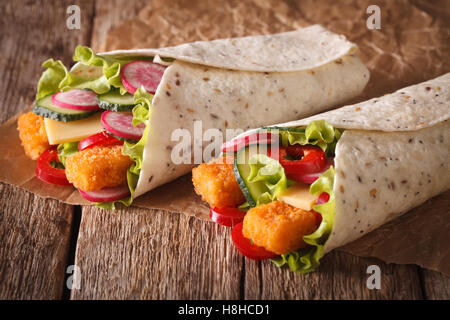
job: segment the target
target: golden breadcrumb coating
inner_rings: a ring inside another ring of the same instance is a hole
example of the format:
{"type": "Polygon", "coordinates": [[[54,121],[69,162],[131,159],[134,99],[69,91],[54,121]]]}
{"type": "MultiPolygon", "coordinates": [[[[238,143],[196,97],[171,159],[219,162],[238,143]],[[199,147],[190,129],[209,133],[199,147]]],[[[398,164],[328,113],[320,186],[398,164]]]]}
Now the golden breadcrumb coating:
{"type": "Polygon", "coordinates": [[[66,174],[68,181],[72,183],[76,188],[87,191],[99,190],[108,187],[115,187],[126,183],[127,179],[127,170],[133,163],[130,157],[122,154],[122,145],[116,145],[114,146],[96,146],[79,152],[71,156],[66,159],[66,174]]]}
{"type": "Polygon", "coordinates": [[[218,158],[209,163],[204,163],[193,169],[192,174],[192,178],[196,193],[202,197],[202,200],[208,202],[211,207],[219,207],[236,206],[241,204],[246,201],[243,194],[240,189],[233,172],[233,156],[228,156],[226,159],[218,158]]]}
{"type": "Polygon", "coordinates": [[[253,243],[277,254],[283,254],[303,248],[307,245],[303,240],[303,236],[313,233],[317,229],[315,213],[311,211],[306,211],[292,206],[279,200],[268,204],[258,206],[249,210],[245,216],[243,223],[243,233],[244,237],[251,239],[253,243]]]}
{"type": "Polygon", "coordinates": [[[34,160],[38,159],[40,155],[50,147],[47,136],[44,123],[44,118],[33,113],[33,112],[29,112],[21,115],[18,119],[18,124],[19,136],[22,142],[22,146],[24,147],[25,153],[28,157],[34,160]]]}

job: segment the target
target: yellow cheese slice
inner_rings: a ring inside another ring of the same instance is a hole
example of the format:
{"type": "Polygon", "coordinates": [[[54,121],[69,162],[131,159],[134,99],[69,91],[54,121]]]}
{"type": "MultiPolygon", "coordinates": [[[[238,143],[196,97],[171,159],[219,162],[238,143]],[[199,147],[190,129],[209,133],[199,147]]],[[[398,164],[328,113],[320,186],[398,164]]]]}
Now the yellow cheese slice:
{"type": "Polygon", "coordinates": [[[73,142],[78,141],[94,134],[100,132],[104,130],[102,126],[100,121],[101,113],[97,113],[87,118],[75,121],[67,122],[63,122],[50,119],[46,118],[44,119],[45,127],[49,142],[49,144],[53,145],[68,142],[73,142]]]}
{"type": "Polygon", "coordinates": [[[315,203],[318,197],[309,193],[310,186],[305,184],[295,184],[295,185],[285,190],[282,194],[277,197],[278,199],[295,207],[308,211],[312,210],[312,207],[315,203]]]}

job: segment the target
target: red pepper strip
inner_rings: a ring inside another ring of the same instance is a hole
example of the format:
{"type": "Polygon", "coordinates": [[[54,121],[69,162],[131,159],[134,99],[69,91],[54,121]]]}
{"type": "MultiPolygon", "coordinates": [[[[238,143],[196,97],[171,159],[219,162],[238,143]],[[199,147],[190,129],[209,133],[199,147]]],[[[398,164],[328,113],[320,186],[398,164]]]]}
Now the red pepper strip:
{"type": "Polygon", "coordinates": [[[232,239],[235,246],[241,254],[250,259],[257,260],[263,260],[273,258],[278,255],[254,244],[248,239],[244,237],[242,233],[243,223],[241,222],[234,226],[232,233],[232,239]]]}
{"type": "Polygon", "coordinates": [[[239,223],[243,221],[246,212],[242,211],[237,208],[231,207],[225,207],[219,208],[215,207],[210,209],[210,216],[211,220],[221,225],[229,227],[232,227],[239,223]]]}
{"type": "MultiPolygon", "coordinates": [[[[312,173],[321,172],[325,167],[327,163],[326,157],[323,151],[319,147],[307,145],[306,146],[296,145],[285,147],[279,147],[279,158],[278,160],[285,170],[286,174],[308,174],[312,173]],[[293,158],[291,161],[289,157],[293,158]]],[[[268,155],[273,158],[270,150],[268,155]]]]}
{"type": "Polygon", "coordinates": [[[55,161],[59,163],[58,156],[56,147],[52,147],[47,150],[38,158],[35,173],[38,178],[45,182],[57,185],[72,185],[67,179],[65,173],[65,169],[55,168],[51,166],[51,162],[55,161]]]}
{"type": "Polygon", "coordinates": [[[79,151],[96,146],[102,146],[119,145],[124,143],[124,142],[110,135],[105,131],[98,133],[88,137],[80,141],[78,147],[79,151]]]}
{"type": "Polygon", "coordinates": [[[315,182],[320,176],[321,175],[331,167],[329,166],[334,166],[334,160],[333,158],[329,158],[328,160],[327,158],[327,164],[323,170],[315,173],[305,174],[297,174],[289,173],[291,174],[286,174],[288,178],[292,180],[300,183],[311,184],[315,182]]]}

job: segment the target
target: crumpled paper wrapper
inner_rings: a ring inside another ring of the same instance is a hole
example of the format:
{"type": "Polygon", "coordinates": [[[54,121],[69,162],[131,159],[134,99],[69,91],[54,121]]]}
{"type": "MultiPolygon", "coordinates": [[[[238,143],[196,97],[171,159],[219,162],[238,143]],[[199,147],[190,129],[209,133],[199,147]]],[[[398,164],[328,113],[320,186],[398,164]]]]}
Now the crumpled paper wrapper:
{"type": "MultiPolygon", "coordinates": [[[[157,0],[144,7],[135,18],[128,20],[106,32],[97,32],[97,23],[108,17],[108,12],[101,12],[96,18],[92,47],[98,52],[122,49],[164,47],[191,41],[283,32],[318,23],[334,32],[344,34],[349,40],[358,44],[361,58],[371,71],[371,79],[363,94],[349,104],[395,91],[400,88],[436,77],[450,71],[450,30],[447,24],[450,14],[448,3],[444,0],[431,3],[417,0],[379,1],[338,1],[333,0],[319,1],[257,0],[249,1],[229,0],[192,1],[188,0],[157,0]],[[381,8],[381,30],[370,30],[366,27],[367,7],[374,4],[381,8]]],[[[340,249],[359,256],[373,256],[390,263],[415,264],[450,275],[450,191],[448,191],[340,249]]],[[[73,187],[61,187],[43,183],[35,177],[35,162],[26,157],[20,144],[17,129],[17,116],[0,126],[0,135],[4,138],[0,148],[0,181],[18,186],[43,197],[58,199],[69,204],[89,205],[73,187]]],[[[164,209],[195,216],[204,220],[209,220],[208,207],[194,192],[190,174],[156,189],[136,199],[133,205],[146,208],[164,209]]]]}

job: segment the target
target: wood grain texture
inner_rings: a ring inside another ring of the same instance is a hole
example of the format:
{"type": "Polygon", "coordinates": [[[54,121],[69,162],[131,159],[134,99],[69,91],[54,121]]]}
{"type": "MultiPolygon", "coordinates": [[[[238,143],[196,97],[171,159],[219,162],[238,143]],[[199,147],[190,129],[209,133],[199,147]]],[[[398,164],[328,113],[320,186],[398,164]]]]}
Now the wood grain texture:
{"type": "MultiPolygon", "coordinates": [[[[46,201],[14,187],[0,184],[0,299],[53,299],[62,297],[66,261],[69,247],[70,229],[72,218],[72,207],[53,201],[46,201]]],[[[69,64],[75,46],[79,43],[88,43],[91,31],[89,26],[93,13],[93,3],[89,1],[48,1],[0,1],[0,10],[2,16],[0,23],[0,78],[0,123],[21,111],[33,101],[37,82],[42,71],[41,63],[50,57],[58,58],[69,64]],[[66,7],[72,4],[80,5],[82,17],[82,29],[70,31],[66,27],[66,7]]]]}
{"type": "MultiPolygon", "coordinates": [[[[372,258],[361,258],[341,252],[333,252],[325,257],[319,270],[309,275],[298,275],[285,268],[279,269],[269,262],[256,262],[243,259],[232,244],[229,229],[182,215],[157,210],[129,209],[110,212],[93,207],[84,207],[77,244],[75,263],[80,269],[81,288],[71,291],[71,299],[421,299],[450,299],[450,279],[436,272],[420,269],[416,266],[387,264],[372,258]],[[381,290],[367,290],[367,266],[373,264],[381,267],[381,290]]],[[[101,50],[99,44],[110,28],[135,15],[149,1],[139,0],[49,1],[1,1],[0,9],[3,14],[0,20],[0,77],[5,80],[0,83],[0,123],[18,112],[32,101],[37,81],[41,72],[40,63],[51,56],[70,64],[73,50],[77,44],[89,44],[92,36],[94,47],[101,50]],[[66,9],[69,4],[79,4],[82,15],[82,29],[69,31],[65,27],[66,9]]],[[[59,299],[62,295],[73,214],[72,207],[53,200],[43,200],[25,191],[0,183],[0,299],[59,299]]]]}
{"type": "Polygon", "coordinates": [[[72,206],[64,205],[55,200],[45,200],[32,194],[2,183],[0,189],[0,299],[56,299],[62,297],[66,261],[68,252],[72,218],[72,206]]]}
{"type": "Polygon", "coordinates": [[[137,209],[112,212],[92,207],[84,207],[77,246],[75,265],[79,266],[81,289],[72,291],[72,299],[240,299],[240,282],[242,270],[242,258],[233,247],[231,243],[230,230],[211,223],[206,223],[194,218],[162,211],[137,209]]]}
{"type": "Polygon", "coordinates": [[[62,60],[65,64],[70,65],[75,47],[79,44],[88,44],[91,36],[91,23],[93,12],[93,2],[88,0],[80,1],[65,0],[61,1],[29,1],[22,0],[18,1],[0,1],[0,9],[2,13],[2,19],[0,19],[0,41],[1,45],[0,74],[1,79],[0,86],[1,99],[0,120],[2,122],[23,109],[33,101],[38,80],[43,70],[41,66],[42,62],[51,57],[62,60]],[[81,11],[81,30],[68,30],[66,26],[66,8],[72,4],[79,4],[81,11]]]}
{"type": "MultiPolygon", "coordinates": [[[[80,267],[81,289],[72,291],[72,299],[88,299],[92,298],[105,299],[129,299],[134,298],[151,299],[240,299],[241,278],[243,269],[242,258],[231,245],[230,230],[210,223],[205,223],[194,218],[157,210],[130,209],[112,213],[96,208],[84,207],[80,229],[75,264],[80,267]]],[[[124,21],[133,17],[149,2],[140,0],[123,1],[119,0],[113,1],[97,0],[96,5],[96,15],[91,46],[97,50],[102,51],[102,43],[109,30],[124,21]]]]}
{"type": "Polygon", "coordinates": [[[422,286],[424,294],[424,299],[435,300],[450,300],[450,278],[445,276],[438,272],[430,270],[424,269],[420,269],[420,273],[422,282],[422,286]]]}
{"type": "MultiPolygon", "coordinates": [[[[269,262],[256,262],[243,259],[233,247],[228,229],[178,214],[171,214],[165,211],[134,209],[112,213],[95,208],[85,207],[83,213],[76,253],[76,263],[81,269],[81,289],[72,291],[71,299],[132,299],[216,299],[220,298],[251,299],[422,299],[421,280],[416,266],[386,264],[374,258],[360,258],[341,252],[334,252],[325,257],[318,272],[306,275],[298,275],[285,268],[279,269],[269,262]],[[368,290],[366,286],[367,275],[366,268],[373,264],[379,265],[382,273],[382,290],[368,290]]],[[[143,1],[137,0],[108,2],[99,0],[96,5],[96,15],[92,46],[99,50],[103,49],[101,42],[110,28],[119,25],[121,21],[132,18],[143,6],[143,1]]]]}
{"type": "Polygon", "coordinates": [[[417,267],[410,265],[388,265],[379,260],[371,258],[361,258],[341,252],[334,251],[325,256],[316,272],[303,275],[294,273],[285,268],[278,269],[269,261],[257,262],[245,260],[245,299],[276,299],[289,300],[298,299],[302,300],[315,299],[422,299],[420,281],[417,272],[417,267]],[[381,275],[381,289],[367,289],[367,280],[369,276],[366,268],[371,265],[376,265],[380,267],[381,275]]]}
{"type": "Polygon", "coordinates": [[[75,264],[80,267],[81,290],[72,290],[72,299],[283,299],[423,299],[420,280],[416,266],[387,264],[375,258],[361,258],[341,252],[333,252],[326,256],[317,272],[305,275],[296,274],[285,268],[279,269],[268,261],[257,262],[242,258],[231,243],[230,230],[211,223],[200,221],[192,217],[162,211],[138,209],[120,211],[112,213],[96,208],[84,207],[77,247],[75,264]],[[371,265],[378,265],[381,270],[381,290],[368,290],[366,283],[368,276],[366,268],[371,265]]]}

